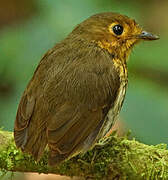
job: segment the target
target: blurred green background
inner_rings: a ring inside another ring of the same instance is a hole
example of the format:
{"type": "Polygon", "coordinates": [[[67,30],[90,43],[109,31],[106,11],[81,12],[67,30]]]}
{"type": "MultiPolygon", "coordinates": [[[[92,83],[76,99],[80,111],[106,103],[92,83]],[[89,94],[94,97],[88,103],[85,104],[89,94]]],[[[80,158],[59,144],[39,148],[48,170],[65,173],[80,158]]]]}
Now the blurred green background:
{"type": "Polygon", "coordinates": [[[136,47],[130,57],[128,65],[129,69],[129,85],[124,105],[122,109],[121,118],[121,124],[127,129],[131,129],[132,135],[142,142],[150,144],[163,143],[168,143],[168,21],[168,0],[157,0],[105,0],[87,0],[83,1],[75,0],[56,1],[46,0],[8,0],[1,3],[0,10],[0,125],[6,130],[12,131],[18,104],[21,96],[37,65],[44,53],[56,43],[65,37],[71,32],[74,26],[93,14],[108,11],[118,12],[129,16],[133,18],[146,29],[160,35],[160,41],[146,42],[142,43],[136,47]]]}

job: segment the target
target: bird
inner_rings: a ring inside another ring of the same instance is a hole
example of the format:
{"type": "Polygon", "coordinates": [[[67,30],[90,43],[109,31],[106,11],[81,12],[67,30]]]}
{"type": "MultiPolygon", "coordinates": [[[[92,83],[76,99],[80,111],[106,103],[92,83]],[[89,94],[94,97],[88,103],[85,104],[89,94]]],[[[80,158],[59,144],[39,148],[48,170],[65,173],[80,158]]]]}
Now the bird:
{"type": "Polygon", "coordinates": [[[39,162],[47,146],[49,150],[48,160],[49,166],[55,166],[64,161],[71,158],[79,153],[83,153],[94,147],[95,144],[109,132],[118,117],[120,111],[125,97],[128,82],[127,61],[133,46],[143,40],[158,40],[158,36],[143,30],[137,22],[133,19],[121,14],[112,12],[103,12],[105,13],[94,14],[76,26],[66,38],[59,42],[43,56],[36,69],[33,76],[22,95],[17,112],[14,127],[14,138],[16,146],[24,152],[31,154],[39,162]]]}

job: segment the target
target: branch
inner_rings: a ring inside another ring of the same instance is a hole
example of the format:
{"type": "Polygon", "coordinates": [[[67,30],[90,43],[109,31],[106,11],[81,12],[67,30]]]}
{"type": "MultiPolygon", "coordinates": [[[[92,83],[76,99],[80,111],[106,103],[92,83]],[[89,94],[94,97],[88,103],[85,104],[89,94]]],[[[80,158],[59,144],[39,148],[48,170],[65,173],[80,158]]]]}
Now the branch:
{"type": "Polygon", "coordinates": [[[168,179],[168,151],[165,144],[155,145],[157,146],[151,146],[140,143],[134,140],[129,140],[125,137],[126,138],[120,138],[115,135],[108,137],[103,140],[90,151],[83,155],[79,155],[63,163],[56,167],[49,167],[47,164],[47,150],[41,160],[37,163],[30,155],[24,154],[19,150],[15,146],[12,133],[5,131],[0,131],[0,167],[2,171],[9,171],[30,172],[49,173],[65,175],[70,176],[78,176],[91,178],[96,179],[119,179],[123,180],[128,179],[134,179],[138,180],[145,179],[168,179]]]}

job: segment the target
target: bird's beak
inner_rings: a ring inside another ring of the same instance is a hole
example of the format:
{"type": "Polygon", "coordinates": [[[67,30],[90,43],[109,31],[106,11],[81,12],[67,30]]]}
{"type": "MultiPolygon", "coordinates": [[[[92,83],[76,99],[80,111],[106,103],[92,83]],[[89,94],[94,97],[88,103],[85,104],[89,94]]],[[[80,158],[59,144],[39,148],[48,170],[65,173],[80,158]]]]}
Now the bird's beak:
{"type": "Polygon", "coordinates": [[[141,34],[137,35],[137,39],[150,40],[155,40],[159,39],[159,36],[155,35],[145,31],[144,32],[143,30],[141,34]]]}

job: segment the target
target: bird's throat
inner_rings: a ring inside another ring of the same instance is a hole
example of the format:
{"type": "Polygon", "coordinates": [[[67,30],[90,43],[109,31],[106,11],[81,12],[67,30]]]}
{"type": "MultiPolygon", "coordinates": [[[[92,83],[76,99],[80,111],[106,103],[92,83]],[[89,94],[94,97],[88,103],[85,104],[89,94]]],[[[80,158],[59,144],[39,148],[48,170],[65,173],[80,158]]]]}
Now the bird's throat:
{"type": "Polygon", "coordinates": [[[108,51],[109,53],[110,55],[111,53],[111,57],[118,59],[123,62],[122,63],[122,64],[124,63],[125,64],[128,59],[129,56],[132,48],[131,47],[130,45],[128,48],[127,44],[124,44],[120,46],[115,42],[111,43],[104,41],[98,41],[97,43],[99,47],[108,51]]]}

